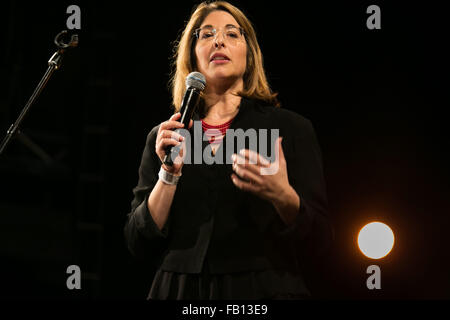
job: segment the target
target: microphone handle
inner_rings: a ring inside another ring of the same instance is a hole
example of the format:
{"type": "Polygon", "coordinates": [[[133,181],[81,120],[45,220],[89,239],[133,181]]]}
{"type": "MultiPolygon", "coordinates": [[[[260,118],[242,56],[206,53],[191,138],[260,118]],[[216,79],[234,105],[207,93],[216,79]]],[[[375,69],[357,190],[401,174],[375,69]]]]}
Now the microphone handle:
{"type": "MultiPolygon", "coordinates": [[[[180,111],[181,115],[179,122],[184,124],[183,130],[184,129],[188,130],[189,123],[198,104],[200,95],[200,91],[190,86],[185,93],[180,111]]],[[[177,146],[169,146],[165,149],[166,153],[163,163],[168,166],[172,166],[173,162],[172,158],[175,159],[178,155],[181,149],[181,145],[177,146]]],[[[175,132],[180,132],[176,128],[175,132]]]]}

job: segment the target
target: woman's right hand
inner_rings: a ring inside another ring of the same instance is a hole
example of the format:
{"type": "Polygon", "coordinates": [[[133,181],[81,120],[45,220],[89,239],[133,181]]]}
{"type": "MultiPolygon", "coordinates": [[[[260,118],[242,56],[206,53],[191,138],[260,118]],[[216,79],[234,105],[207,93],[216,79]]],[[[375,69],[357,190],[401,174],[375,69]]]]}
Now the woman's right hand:
{"type": "MultiPolygon", "coordinates": [[[[163,163],[162,166],[165,170],[175,175],[180,175],[183,164],[183,158],[185,146],[184,137],[178,133],[172,130],[184,127],[183,123],[177,121],[181,118],[181,114],[182,113],[178,112],[171,116],[169,120],[161,123],[158,131],[155,148],[156,149],[156,153],[161,161],[162,163],[166,155],[166,149],[170,146],[174,146],[178,145],[182,142],[182,146],[180,152],[174,161],[172,166],[168,166],[163,163]]],[[[193,120],[190,121],[188,130],[193,126],[193,120]]]]}

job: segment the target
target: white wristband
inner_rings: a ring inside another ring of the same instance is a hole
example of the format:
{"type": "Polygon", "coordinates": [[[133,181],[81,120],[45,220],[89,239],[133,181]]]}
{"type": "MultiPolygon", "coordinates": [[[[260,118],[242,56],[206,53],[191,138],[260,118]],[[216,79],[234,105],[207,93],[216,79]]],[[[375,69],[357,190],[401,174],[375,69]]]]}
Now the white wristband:
{"type": "Polygon", "coordinates": [[[158,175],[161,180],[165,183],[171,185],[175,185],[177,184],[180,177],[181,177],[181,173],[180,175],[174,175],[168,172],[161,167],[158,175]]]}

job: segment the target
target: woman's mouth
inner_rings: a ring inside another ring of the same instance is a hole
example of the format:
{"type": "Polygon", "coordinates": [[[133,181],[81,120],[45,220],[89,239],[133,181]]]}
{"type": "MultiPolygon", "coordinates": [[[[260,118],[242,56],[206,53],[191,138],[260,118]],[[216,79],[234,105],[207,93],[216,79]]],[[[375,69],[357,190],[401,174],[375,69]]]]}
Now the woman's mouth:
{"type": "Polygon", "coordinates": [[[211,63],[218,64],[223,64],[229,62],[230,60],[226,55],[219,53],[215,53],[210,60],[211,63]]]}

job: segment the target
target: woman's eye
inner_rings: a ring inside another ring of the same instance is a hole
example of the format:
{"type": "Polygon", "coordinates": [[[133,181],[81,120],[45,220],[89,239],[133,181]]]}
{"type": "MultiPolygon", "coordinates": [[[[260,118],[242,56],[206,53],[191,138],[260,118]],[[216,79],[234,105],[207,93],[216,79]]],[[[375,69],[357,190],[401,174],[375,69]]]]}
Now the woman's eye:
{"type": "Polygon", "coordinates": [[[238,37],[237,33],[233,32],[229,32],[227,35],[228,37],[237,38],[238,37]]]}
{"type": "Polygon", "coordinates": [[[201,38],[204,39],[206,39],[211,37],[214,35],[211,33],[204,33],[201,38]]]}

